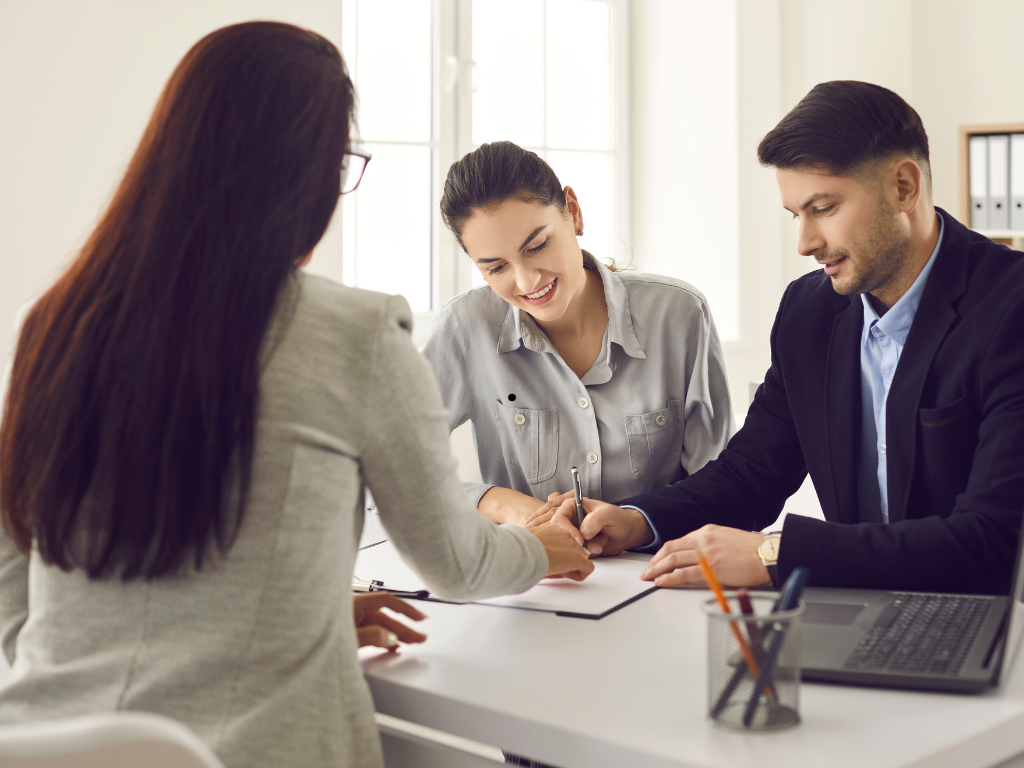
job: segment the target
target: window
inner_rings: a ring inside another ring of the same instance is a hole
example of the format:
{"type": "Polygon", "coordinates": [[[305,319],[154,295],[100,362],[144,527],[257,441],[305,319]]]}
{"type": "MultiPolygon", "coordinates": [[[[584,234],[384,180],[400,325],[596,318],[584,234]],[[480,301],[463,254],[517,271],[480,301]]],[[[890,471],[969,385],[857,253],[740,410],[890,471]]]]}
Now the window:
{"type": "Polygon", "coordinates": [[[511,140],[545,157],[563,183],[577,191],[584,214],[585,234],[580,243],[598,257],[628,260],[629,235],[628,146],[626,104],[626,7],[622,0],[343,0],[343,53],[357,87],[359,137],[373,158],[358,192],[344,197],[340,209],[342,252],[340,276],[348,285],[405,295],[417,316],[417,337],[423,338],[429,314],[457,293],[483,281],[441,222],[438,207],[444,177],[450,164],[481,143],[501,139],[511,140]]]}

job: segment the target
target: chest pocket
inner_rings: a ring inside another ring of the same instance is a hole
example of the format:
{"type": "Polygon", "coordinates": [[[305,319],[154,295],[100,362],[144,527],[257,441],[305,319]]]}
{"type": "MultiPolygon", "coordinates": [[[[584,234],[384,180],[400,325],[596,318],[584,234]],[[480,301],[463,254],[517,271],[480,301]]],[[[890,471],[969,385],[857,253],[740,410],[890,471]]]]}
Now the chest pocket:
{"type": "Polygon", "coordinates": [[[680,400],[669,400],[665,409],[648,413],[624,416],[624,421],[633,476],[638,480],[645,481],[671,458],[678,462],[682,447],[681,414],[680,400]]]}
{"type": "Polygon", "coordinates": [[[558,441],[558,410],[537,410],[511,407],[495,402],[493,406],[501,437],[506,462],[520,466],[527,482],[532,485],[546,481],[554,475],[557,467],[558,441]]]}

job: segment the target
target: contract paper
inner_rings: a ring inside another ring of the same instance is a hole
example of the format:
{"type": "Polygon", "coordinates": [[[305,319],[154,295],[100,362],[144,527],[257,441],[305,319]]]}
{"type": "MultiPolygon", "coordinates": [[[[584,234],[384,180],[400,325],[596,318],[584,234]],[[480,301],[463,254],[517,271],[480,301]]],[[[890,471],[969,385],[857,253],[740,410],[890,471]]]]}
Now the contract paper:
{"type": "MultiPolygon", "coordinates": [[[[656,589],[652,583],[640,580],[639,575],[646,566],[651,556],[632,553],[626,553],[617,557],[593,559],[595,570],[582,583],[564,579],[545,579],[524,593],[480,600],[479,604],[510,608],[550,612],[560,615],[583,618],[599,619],[656,589]]],[[[402,559],[391,542],[385,542],[359,551],[354,568],[355,576],[363,581],[376,580],[384,582],[382,588],[406,592],[414,592],[427,589],[426,585],[402,559]]]]}

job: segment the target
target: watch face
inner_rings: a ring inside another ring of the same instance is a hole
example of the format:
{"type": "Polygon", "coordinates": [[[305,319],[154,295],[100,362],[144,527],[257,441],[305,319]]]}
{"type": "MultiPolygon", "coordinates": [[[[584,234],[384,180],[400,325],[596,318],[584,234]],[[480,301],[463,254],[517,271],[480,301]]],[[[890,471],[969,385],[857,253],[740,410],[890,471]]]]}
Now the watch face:
{"type": "Polygon", "coordinates": [[[772,536],[765,539],[759,546],[758,551],[763,560],[771,562],[777,561],[779,553],[781,536],[772,536]]]}

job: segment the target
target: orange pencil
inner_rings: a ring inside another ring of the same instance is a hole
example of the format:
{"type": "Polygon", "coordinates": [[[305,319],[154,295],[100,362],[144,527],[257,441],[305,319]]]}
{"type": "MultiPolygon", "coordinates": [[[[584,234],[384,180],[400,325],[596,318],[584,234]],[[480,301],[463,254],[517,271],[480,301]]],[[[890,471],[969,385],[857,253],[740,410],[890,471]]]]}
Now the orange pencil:
{"type": "MultiPolygon", "coordinates": [[[[701,552],[699,545],[694,542],[694,548],[698,558],[698,563],[723,613],[730,615],[731,611],[726,597],[710,565],[701,552]]],[[[738,644],[752,676],[757,679],[760,674],[759,666],[749,646],[736,622],[730,620],[729,625],[738,644]]]]}

